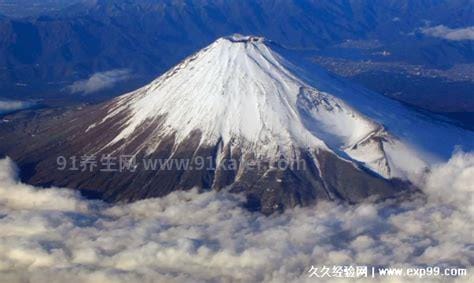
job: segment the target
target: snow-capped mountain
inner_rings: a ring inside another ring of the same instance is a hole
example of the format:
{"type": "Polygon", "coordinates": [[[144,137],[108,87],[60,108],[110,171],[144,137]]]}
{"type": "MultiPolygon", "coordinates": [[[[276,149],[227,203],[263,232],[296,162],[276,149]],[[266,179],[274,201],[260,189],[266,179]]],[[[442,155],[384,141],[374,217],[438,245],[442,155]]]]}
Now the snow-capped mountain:
{"type": "Polygon", "coordinates": [[[283,207],[310,203],[318,199],[340,199],[352,202],[362,201],[372,195],[383,197],[394,196],[408,186],[403,180],[409,180],[429,169],[433,164],[448,158],[457,145],[469,150],[473,148],[473,133],[407,108],[396,102],[346,83],[307,63],[279,45],[258,37],[236,35],[220,39],[185,60],[146,86],[99,106],[86,108],[69,114],[36,130],[34,139],[40,141],[32,151],[45,153],[27,158],[23,149],[21,153],[1,148],[34,168],[28,179],[32,183],[44,183],[75,187],[88,191],[100,191],[101,197],[111,200],[131,200],[164,195],[173,190],[195,187],[218,189],[229,187],[232,191],[245,192],[252,206],[267,213],[283,207]],[[56,159],[44,157],[49,156],[91,154],[131,155],[137,158],[188,159],[192,160],[199,156],[210,159],[215,165],[214,169],[190,170],[138,170],[132,173],[76,172],[58,172],[54,168],[56,159]],[[304,163],[304,170],[273,166],[283,160],[288,164],[304,163]],[[49,139],[51,124],[60,123],[63,130],[49,139]],[[263,162],[270,166],[254,168],[242,165],[251,162],[263,162]],[[223,166],[231,159],[238,162],[231,170],[223,166]]]}
{"type": "Polygon", "coordinates": [[[421,115],[408,111],[398,104],[388,100],[349,89],[342,98],[338,93],[327,93],[311,85],[312,81],[330,83],[318,73],[310,73],[300,77],[296,66],[269,47],[263,38],[235,35],[231,37],[222,38],[184,61],[147,86],[116,100],[109,113],[102,122],[127,112],[126,116],[122,118],[120,131],[107,146],[120,143],[120,148],[125,148],[132,138],[150,129],[141,126],[146,122],[155,125],[153,132],[144,139],[134,153],[144,150],[150,155],[160,145],[160,137],[174,134],[178,145],[198,129],[202,133],[200,143],[214,145],[219,141],[241,145],[254,153],[276,158],[283,154],[287,158],[292,158],[295,148],[318,149],[335,152],[341,158],[358,161],[385,178],[398,177],[405,178],[407,174],[420,172],[443,156],[443,152],[432,152],[434,157],[417,149],[427,147],[412,142],[421,134],[435,135],[439,138],[447,134],[450,139],[449,144],[443,143],[441,147],[447,147],[450,155],[454,145],[461,145],[466,142],[451,127],[440,124],[433,125],[431,121],[423,121],[421,115]],[[355,96],[356,105],[352,106],[344,101],[350,95],[355,96]],[[393,135],[386,130],[385,125],[394,130],[393,135]],[[364,108],[359,111],[356,107],[365,102],[364,108]],[[404,131],[411,132],[402,136],[404,131]]]}

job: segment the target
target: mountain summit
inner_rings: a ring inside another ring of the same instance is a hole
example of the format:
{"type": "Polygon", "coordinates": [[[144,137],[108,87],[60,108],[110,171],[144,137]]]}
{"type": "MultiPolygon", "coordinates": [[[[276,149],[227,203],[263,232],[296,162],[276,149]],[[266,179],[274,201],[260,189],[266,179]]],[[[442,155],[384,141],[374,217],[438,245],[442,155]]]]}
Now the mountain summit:
{"type": "Polygon", "coordinates": [[[27,179],[34,184],[53,184],[78,188],[87,192],[94,192],[108,200],[133,200],[164,195],[174,190],[196,187],[219,190],[225,188],[246,194],[251,207],[267,213],[289,206],[310,204],[318,199],[339,200],[358,202],[371,196],[390,197],[407,188],[407,183],[402,181],[416,176],[450,155],[457,144],[472,150],[473,133],[463,130],[424,114],[416,112],[396,102],[339,80],[280,46],[261,37],[235,35],[220,39],[185,60],[146,86],[102,105],[85,108],[44,124],[61,123],[63,130],[60,135],[48,136],[48,130],[40,126],[33,138],[39,141],[33,147],[25,145],[21,153],[8,148],[8,141],[2,150],[34,169],[27,179]],[[56,156],[81,155],[128,155],[138,159],[189,160],[194,164],[198,157],[208,161],[214,166],[203,168],[161,168],[157,170],[146,170],[138,164],[135,172],[59,172],[56,168],[56,156]],[[45,155],[29,157],[26,153],[34,151],[45,155]]]}

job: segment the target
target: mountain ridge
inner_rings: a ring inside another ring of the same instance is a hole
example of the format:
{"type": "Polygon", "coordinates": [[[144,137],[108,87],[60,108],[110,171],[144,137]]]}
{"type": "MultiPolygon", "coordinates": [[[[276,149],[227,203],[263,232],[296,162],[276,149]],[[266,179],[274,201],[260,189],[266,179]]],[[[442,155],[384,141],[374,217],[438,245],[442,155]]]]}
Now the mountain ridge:
{"type": "Polygon", "coordinates": [[[31,183],[73,187],[110,201],[129,201],[165,195],[172,191],[195,188],[220,190],[225,189],[244,193],[254,209],[269,213],[297,205],[308,205],[318,200],[333,200],[356,202],[395,196],[413,188],[408,182],[413,176],[421,174],[459,144],[472,149],[472,134],[410,111],[397,102],[348,84],[314,67],[307,68],[276,43],[254,36],[233,35],[221,38],[202,50],[192,55],[146,86],[97,106],[88,107],[33,126],[32,145],[18,144],[21,134],[16,128],[3,137],[1,150],[31,170],[26,180],[31,183]],[[56,157],[82,156],[130,155],[138,159],[179,160],[195,161],[200,157],[208,158],[215,166],[211,168],[196,168],[147,170],[141,166],[136,172],[105,172],[58,171],[56,157]],[[440,140],[440,152],[426,146],[429,155],[419,149],[430,143],[430,134],[440,140]],[[255,169],[245,166],[251,163],[264,165],[255,169]],[[235,166],[230,169],[224,167],[230,161],[235,161],[235,166]],[[303,169],[291,167],[299,162],[304,164],[303,169]],[[283,168],[277,166],[283,161],[290,166],[283,168]],[[51,130],[60,127],[53,136],[51,130]]]}

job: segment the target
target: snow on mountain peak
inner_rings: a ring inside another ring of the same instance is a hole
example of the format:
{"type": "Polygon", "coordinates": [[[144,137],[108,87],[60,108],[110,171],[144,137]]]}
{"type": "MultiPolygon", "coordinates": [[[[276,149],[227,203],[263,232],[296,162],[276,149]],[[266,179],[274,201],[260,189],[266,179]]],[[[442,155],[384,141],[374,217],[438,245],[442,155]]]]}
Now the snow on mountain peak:
{"type": "Polygon", "coordinates": [[[283,64],[284,60],[267,46],[262,38],[256,37],[235,35],[221,38],[206,48],[187,59],[145,87],[121,99],[121,106],[129,108],[132,113],[126,127],[114,142],[118,141],[130,134],[146,120],[165,116],[165,127],[171,131],[177,130],[178,140],[186,138],[195,129],[202,131],[204,141],[211,142],[223,137],[224,142],[242,138],[251,143],[279,145],[283,149],[294,145],[303,146],[318,146],[325,147],[323,142],[306,127],[304,119],[310,119],[302,114],[301,108],[315,107],[304,103],[319,100],[324,111],[320,118],[336,127],[343,128],[345,123],[351,123],[353,131],[340,135],[348,142],[359,139],[376,129],[376,125],[359,116],[342,102],[311,88],[287,70],[283,64]],[[333,111],[345,112],[345,121],[328,121],[332,118],[328,113],[333,111]]]}
{"type": "Polygon", "coordinates": [[[264,37],[254,36],[247,36],[239,34],[233,34],[233,35],[221,38],[222,39],[228,40],[232,42],[248,42],[261,43],[265,42],[265,38],[264,37]]]}
{"type": "Polygon", "coordinates": [[[285,155],[288,159],[296,148],[313,149],[323,149],[334,152],[342,158],[358,162],[385,177],[391,177],[404,175],[400,162],[407,162],[411,165],[406,171],[423,170],[427,164],[413,149],[388,133],[380,119],[369,118],[367,110],[363,114],[352,107],[341,98],[313,87],[296,72],[299,68],[269,47],[264,38],[252,36],[232,35],[218,40],[185,60],[146,86],[116,99],[112,109],[104,120],[126,113],[120,133],[108,144],[126,143],[127,138],[147,129],[154,132],[141,146],[150,153],[158,147],[163,136],[173,135],[178,143],[186,139],[196,131],[201,132],[201,144],[215,144],[221,140],[225,143],[237,144],[253,151],[258,155],[273,156],[285,155]]]}

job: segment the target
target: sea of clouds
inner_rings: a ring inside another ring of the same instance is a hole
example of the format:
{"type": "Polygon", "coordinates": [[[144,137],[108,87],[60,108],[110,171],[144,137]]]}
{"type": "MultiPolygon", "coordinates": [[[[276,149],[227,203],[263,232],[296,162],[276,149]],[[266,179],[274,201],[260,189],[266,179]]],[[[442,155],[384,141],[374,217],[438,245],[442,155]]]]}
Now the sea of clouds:
{"type": "MultiPolygon", "coordinates": [[[[473,282],[474,245],[473,230],[474,154],[458,152],[446,163],[435,168],[419,183],[425,193],[400,203],[389,201],[377,204],[339,205],[332,203],[320,203],[315,207],[297,208],[267,217],[241,208],[242,197],[234,194],[210,192],[199,194],[195,191],[176,192],[160,199],[150,199],[129,204],[111,206],[98,201],[83,200],[75,191],[54,188],[40,189],[19,182],[17,169],[9,158],[0,161],[0,282],[128,282],[325,282],[321,279],[309,278],[307,273],[311,265],[362,265],[467,267],[469,276],[450,279],[457,282],[473,282]]],[[[362,278],[363,282],[400,282],[429,281],[407,278],[381,278],[376,281],[362,278]]],[[[447,282],[448,278],[442,278],[433,282],[447,282]]]]}

